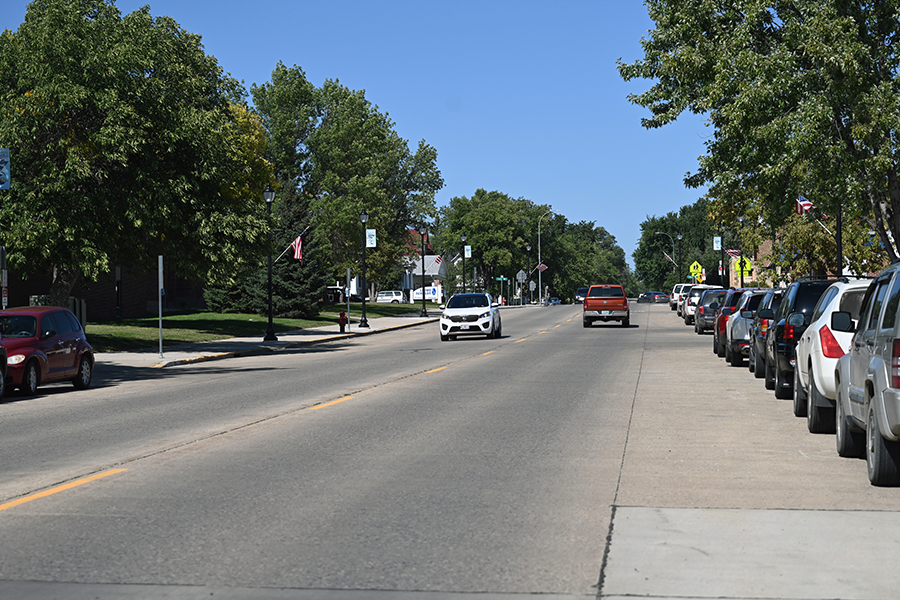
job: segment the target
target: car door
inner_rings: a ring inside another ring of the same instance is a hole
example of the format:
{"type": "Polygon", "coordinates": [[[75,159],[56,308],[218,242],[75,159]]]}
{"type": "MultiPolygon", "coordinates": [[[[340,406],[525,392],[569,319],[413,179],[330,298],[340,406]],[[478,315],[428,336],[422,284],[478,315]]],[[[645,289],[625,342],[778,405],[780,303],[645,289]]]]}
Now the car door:
{"type": "Polygon", "coordinates": [[[864,410],[865,396],[865,388],[869,362],[875,350],[876,333],[882,308],[890,280],[890,276],[876,281],[873,288],[867,293],[867,297],[864,301],[863,315],[860,320],[850,348],[850,380],[848,384],[848,394],[851,406],[851,412],[854,417],[865,422],[864,410]]]}
{"type": "Polygon", "coordinates": [[[64,379],[74,375],[77,341],[77,336],[70,322],[62,312],[52,312],[44,314],[41,320],[41,345],[48,360],[48,372],[45,378],[46,381],[64,379]]]}

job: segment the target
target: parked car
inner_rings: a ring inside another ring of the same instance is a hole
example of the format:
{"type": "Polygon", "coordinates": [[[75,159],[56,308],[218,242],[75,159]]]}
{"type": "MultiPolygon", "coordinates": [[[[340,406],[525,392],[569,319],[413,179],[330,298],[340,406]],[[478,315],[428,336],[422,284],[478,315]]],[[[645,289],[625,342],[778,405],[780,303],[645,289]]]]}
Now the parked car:
{"type": "Polygon", "coordinates": [[[676,315],[681,318],[683,318],[683,313],[682,311],[684,304],[686,298],[691,289],[693,288],[694,284],[681,284],[682,286],[678,295],[675,301],[675,305],[676,315]]]}
{"type": "Polygon", "coordinates": [[[744,357],[749,355],[749,333],[751,324],[757,309],[766,292],[765,290],[749,290],[742,294],[734,312],[727,320],[725,330],[725,359],[733,366],[742,366],[744,357]]]}
{"type": "Polygon", "coordinates": [[[668,303],[668,296],[661,292],[651,291],[643,294],[638,298],[637,303],[668,303]]]}
{"type": "Polygon", "coordinates": [[[85,389],[90,386],[94,364],[93,352],[80,322],[68,309],[56,307],[18,307],[0,311],[0,331],[8,354],[5,384],[7,388],[18,388],[26,395],[34,395],[39,385],[60,381],[71,381],[76,389],[85,389]]]}
{"type": "Polygon", "coordinates": [[[759,317],[759,311],[763,309],[769,309],[774,312],[778,310],[785,288],[773,288],[766,292],[750,325],[750,332],[748,362],[748,367],[756,378],[763,378],[765,374],[765,340],[770,321],[759,317]]]}
{"type": "Polygon", "coordinates": [[[406,294],[402,291],[398,290],[390,290],[388,291],[379,291],[376,297],[376,303],[393,303],[391,304],[407,303],[408,301],[406,294]]]}
{"type": "Polygon", "coordinates": [[[726,294],[726,290],[719,288],[704,289],[698,301],[695,311],[694,325],[695,333],[701,334],[709,330],[713,329],[714,325],[716,311],[721,303],[726,294]]]}
{"type": "Polygon", "coordinates": [[[561,305],[561,300],[557,297],[550,297],[547,303],[548,306],[554,306],[561,305]]]}
{"type": "Polygon", "coordinates": [[[836,442],[838,454],[842,456],[866,456],[868,478],[873,485],[900,485],[900,368],[900,323],[898,317],[900,305],[900,260],[881,272],[867,289],[863,298],[858,322],[854,324],[851,312],[838,311],[831,314],[831,331],[854,332],[848,353],[839,359],[835,370],[836,412],[836,442]]]}
{"type": "Polygon", "coordinates": [[[464,293],[452,295],[446,305],[440,305],[442,312],[439,322],[441,341],[455,340],[457,336],[476,335],[498,338],[502,336],[502,326],[499,305],[488,293],[464,293]]]}
{"type": "Polygon", "coordinates": [[[689,325],[693,324],[699,300],[705,290],[712,289],[722,289],[718,286],[713,286],[705,284],[698,284],[692,286],[688,292],[683,297],[681,313],[685,325],[689,325]]]}
{"type": "Polygon", "coordinates": [[[575,303],[583,303],[585,297],[586,297],[589,287],[582,287],[577,289],[574,298],[575,303]]]}
{"type": "Polygon", "coordinates": [[[849,313],[853,320],[857,320],[865,292],[871,283],[870,279],[850,280],[846,278],[829,286],[822,295],[813,311],[810,324],[797,343],[793,391],[793,411],[796,416],[807,418],[808,430],[813,433],[833,433],[835,429],[835,380],[833,375],[838,359],[848,351],[853,336],[851,332],[832,331],[830,327],[832,313],[840,311],[849,313]]]}
{"type": "Polygon", "coordinates": [[[669,297],[669,301],[670,309],[674,311],[676,310],[683,294],[690,289],[691,284],[687,283],[679,283],[674,285],[669,297]]]}
{"type": "Polygon", "coordinates": [[[795,350],[797,342],[808,327],[813,310],[824,292],[836,279],[812,276],[803,277],[792,283],[786,288],[777,313],[769,309],[759,310],[757,314],[762,318],[773,320],[766,333],[765,352],[765,375],[766,389],[774,389],[776,398],[787,399],[792,398],[795,360],[795,350]]]}
{"type": "Polygon", "coordinates": [[[730,288],[727,292],[716,312],[713,328],[713,353],[722,358],[726,357],[725,329],[729,317],[734,311],[741,297],[747,288],[730,288]]]}

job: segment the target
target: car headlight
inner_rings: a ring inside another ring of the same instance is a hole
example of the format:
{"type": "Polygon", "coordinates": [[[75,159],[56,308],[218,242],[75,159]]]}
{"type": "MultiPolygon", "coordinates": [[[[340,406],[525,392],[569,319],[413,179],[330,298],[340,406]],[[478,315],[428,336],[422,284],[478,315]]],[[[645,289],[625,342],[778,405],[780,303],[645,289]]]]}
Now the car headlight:
{"type": "Polygon", "coordinates": [[[479,316],[479,319],[483,319],[487,318],[491,316],[491,312],[490,311],[486,311],[488,312],[485,312],[479,316]]]}
{"type": "Polygon", "coordinates": [[[16,365],[20,364],[25,361],[25,356],[21,354],[17,354],[12,356],[8,357],[7,362],[8,365],[16,365]]]}

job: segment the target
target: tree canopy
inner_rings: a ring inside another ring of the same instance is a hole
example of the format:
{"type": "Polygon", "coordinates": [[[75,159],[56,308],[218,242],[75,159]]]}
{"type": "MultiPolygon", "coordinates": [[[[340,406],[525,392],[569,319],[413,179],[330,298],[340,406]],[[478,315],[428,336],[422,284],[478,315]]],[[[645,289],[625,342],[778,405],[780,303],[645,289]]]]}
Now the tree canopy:
{"type": "Polygon", "coordinates": [[[23,23],[16,32],[6,31],[0,36],[0,140],[9,145],[14,168],[12,185],[0,207],[10,266],[26,275],[53,272],[52,300],[62,304],[81,276],[94,278],[114,265],[151,269],[159,253],[183,275],[212,280],[255,258],[265,243],[266,224],[259,193],[271,172],[260,151],[264,143],[262,127],[242,103],[243,91],[238,82],[224,75],[214,58],[205,54],[199,36],[184,31],[170,17],[151,18],[148,6],[123,17],[111,1],[98,0],[36,0],[30,3],[23,23]]]}
{"type": "MultiPolygon", "coordinates": [[[[900,191],[896,137],[900,124],[900,103],[896,42],[900,27],[896,0],[862,3],[831,0],[730,0],[725,2],[650,0],[645,2],[656,27],[642,42],[645,57],[630,64],[619,63],[620,74],[627,80],[643,78],[655,81],[650,88],[629,98],[652,113],[644,122],[645,127],[666,126],[687,110],[705,116],[712,131],[696,172],[685,179],[689,186],[709,185],[710,213],[720,225],[731,225],[737,215],[756,214],[771,232],[788,223],[799,194],[813,201],[820,215],[843,216],[844,222],[862,222],[876,234],[890,258],[898,256],[897,240],[900,235],[900,191]]],[[[818,268],[841,269],[835,254],[819,256],[818,268]]],[[[860,248],[852,248],[844,257],[851,261],[860,259],[860,248]]],[[[794,233],[790,226],[776,237],[776,245],[794,233]]]]}

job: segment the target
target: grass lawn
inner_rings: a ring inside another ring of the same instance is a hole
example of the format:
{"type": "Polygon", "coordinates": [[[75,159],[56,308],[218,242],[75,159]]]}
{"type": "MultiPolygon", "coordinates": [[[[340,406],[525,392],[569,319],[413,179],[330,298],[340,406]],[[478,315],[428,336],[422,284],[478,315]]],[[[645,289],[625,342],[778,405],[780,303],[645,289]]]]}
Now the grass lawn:
{"type": "MultiPolygon", "coordinates": [[[[238,337],[263,336],[268,326],[268,317],[251,314],[222,314],[203,311],[186,313],[170,314],[163,315],[163,347],[180,344],[238,337]]],[[[89,321],[86,327],[87,338],[95,352],[111,352],[155,348],[159,343],[159,319],[157,315],[138,318],[117,319],[102,321],[89,321]]],[[[346,310],[346,305],[325,306],[318,317],[313,320],[273,318],[274,330],[279,332],[337,324],[340,310],[346,310]]],[[[366,306],[367,319],[421,312],[421,305],[401,304],[379,304],[368,302],[366,306]]],[[[351,303],[349,316],[353,324],[361,317],[362,303],[351,303]]]]}

